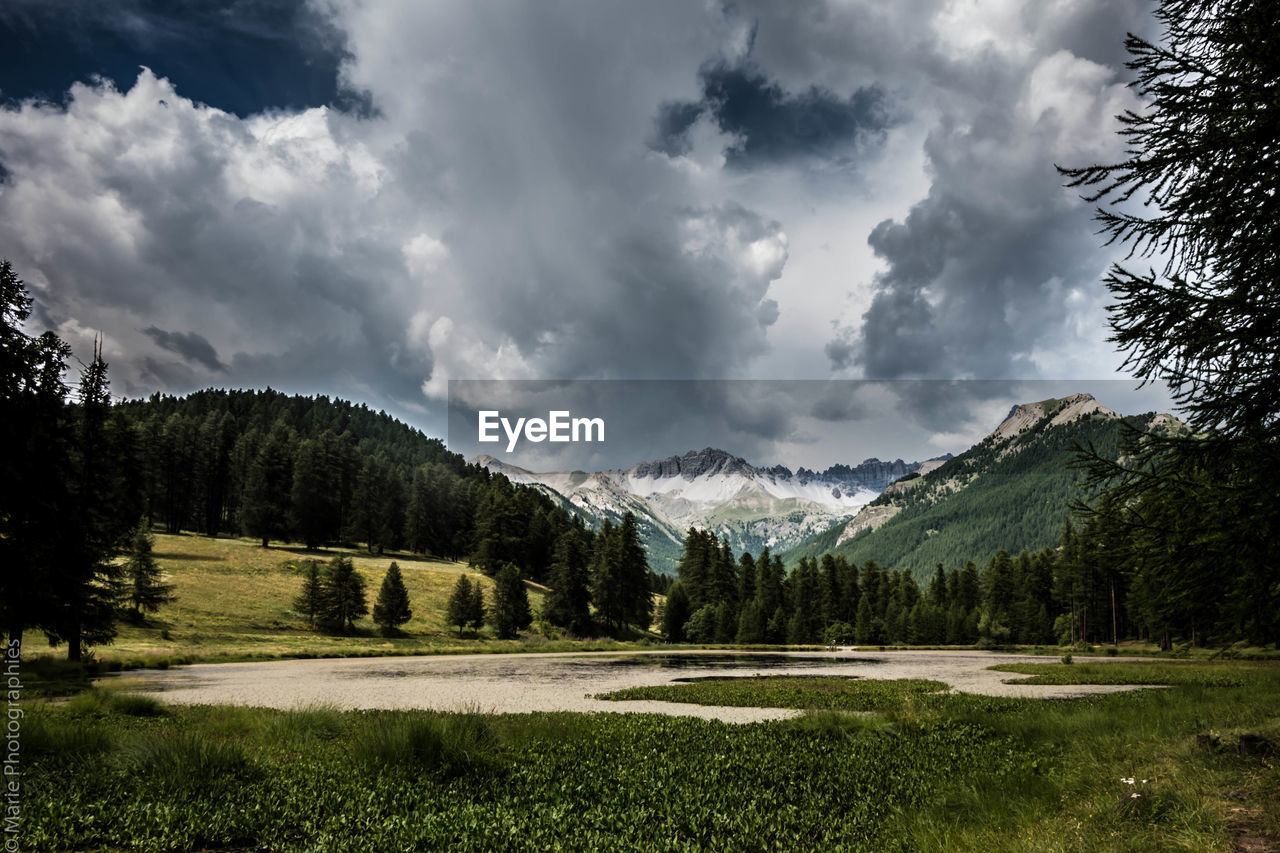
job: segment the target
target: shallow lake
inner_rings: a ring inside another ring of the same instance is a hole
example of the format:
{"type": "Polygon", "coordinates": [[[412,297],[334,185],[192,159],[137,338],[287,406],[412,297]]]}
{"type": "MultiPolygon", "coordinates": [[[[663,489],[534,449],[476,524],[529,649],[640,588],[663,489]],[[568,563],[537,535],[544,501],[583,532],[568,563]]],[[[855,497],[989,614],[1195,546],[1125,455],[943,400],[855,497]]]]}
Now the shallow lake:
{"type": "Polygon", "coordinates": [[[610,702],[593,696],[626,687],[666,684],[705,676],[748,677],[764,674],[817,675],[891,679],[914,678],[939,680],[962,692],[1048,698],[1077,696],[1125,688],[1094,686],[1034,686],[1003,683],[1012,676],[986,669],[994,664],[1045,659],[1027,656],[965,651],[922,651],[798,653],[664,652],[542,653],[301,660],[197,665],[167,670],[128,673],[121,679],[136,689],[157,693],[164,701],[183,704],[234,704],[284,708],[321,704],[345,708],[421,708],[508,713],[537,711],[650,712],[715,718],[733,722],[786,718],[797,713],[786,709],[726,708],[651,701],[610,702]]]}

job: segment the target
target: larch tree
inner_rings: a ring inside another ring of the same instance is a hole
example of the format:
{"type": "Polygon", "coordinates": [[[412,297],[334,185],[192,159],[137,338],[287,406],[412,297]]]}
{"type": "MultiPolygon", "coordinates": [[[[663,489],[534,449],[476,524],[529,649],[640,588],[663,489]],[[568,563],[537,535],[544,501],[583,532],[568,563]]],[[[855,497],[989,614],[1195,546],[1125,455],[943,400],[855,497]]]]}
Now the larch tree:
{"type": "MultiPolygon", "coordinates": [[[[1104,281],[1115,301],[1109,306],[1112,340],[1124,355],[1124,366],[1144,381],[1167,383],[1191,431],[1131,431],[1119,463],[1088,453],[1092,484],[1109,486],[1110,527],[1127,531],[1115,556],[1132,570],[1161,573],[1169,585],[1192,590],[1195,575],[1215,575],[1221,607],[1212,620],[1221,635],[1280,643],[1280,568],[1274,559],[1274,538],[1280,527],[1280,495],[1270,477],[1280,463],[1280,297],[1280,111],[1277,107],[1277,82],[1280,78],[1280,17],[1272,0],[1160,0],[1155,13],[1162,33],[1154,43],[1130,34],[1126,41],[1135,88],[1146,107],[1119,115],[1126,152],[1120,161],[1060,170],[1097,207],[1095,216],[1109,244],[1129,247],[1128,257],[1112,266],[1104,281]],[[1177,520],[1153,529],[1152,520],[1177,520]],[[1150,259],[1145,270],[1133,262],[1150,259]]],[[[1194,628],[1154,601],[1138,608],[1185,636],[1194,628]]]]}

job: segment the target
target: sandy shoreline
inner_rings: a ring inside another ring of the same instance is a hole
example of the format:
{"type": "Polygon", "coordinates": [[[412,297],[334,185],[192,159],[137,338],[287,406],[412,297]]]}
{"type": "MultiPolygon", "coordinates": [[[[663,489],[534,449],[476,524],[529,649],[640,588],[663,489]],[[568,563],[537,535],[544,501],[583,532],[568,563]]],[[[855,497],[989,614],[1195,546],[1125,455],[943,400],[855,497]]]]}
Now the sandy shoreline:
{"type": "Polygon", "coordinates": [[[593,699],[592,695],[628,687],[668,684],[683,678],[711,675],[744,677],[759,674],[816,675],[852,675],[876,679],[921,678],[945,682],[955,691],[996,696],[1064,698],[1134,689],[1129,686],[1085,685],[1021,685],[1001,683],[1015,675],[987,670],[997,663],[1048,662],[1044,657],[968,651],[821,652],[741,653],[713,650],[675,653],[658,650],[626,653],[608,652],[530,653],[303,660],[193,665],[174,670],[129,672],[128,681],[168,702],[178,704],[232,704],[285,709],[320,703],[347,709],[399,709],[472,710],[490,713],[549,711],[659,713],[742,722],[789,718],[800,713],[789,709],[736,708],[647,701],[616,702],[593,699]]]}

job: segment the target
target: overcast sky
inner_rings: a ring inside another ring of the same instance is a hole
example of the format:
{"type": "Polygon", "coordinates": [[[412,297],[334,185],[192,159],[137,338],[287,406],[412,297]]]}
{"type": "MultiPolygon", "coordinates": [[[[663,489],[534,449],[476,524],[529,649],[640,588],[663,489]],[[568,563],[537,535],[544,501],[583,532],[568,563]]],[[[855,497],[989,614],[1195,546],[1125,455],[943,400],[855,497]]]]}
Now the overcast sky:
{"type": "Polygon", "coordinates": [[[1125,31],[1153,35],[1149,3],[1136,0],[847,0],[843,2],[578,2],[162,0],[6,0],[0,7],[0,256],[10,259],[37,299],[33,328],[54,328],[83,356],[101,331],[116,394],[180,393],[211,385],[322,393],[365,401],[442,436],[448,378],[1117,379],[1121,359],[1107,342],[1101,276],[1109,262],[1084,203],[1063,187],[1054,167],[1116,158],[1115,114],[1137,104],[1122,67],[1125,31]]]}

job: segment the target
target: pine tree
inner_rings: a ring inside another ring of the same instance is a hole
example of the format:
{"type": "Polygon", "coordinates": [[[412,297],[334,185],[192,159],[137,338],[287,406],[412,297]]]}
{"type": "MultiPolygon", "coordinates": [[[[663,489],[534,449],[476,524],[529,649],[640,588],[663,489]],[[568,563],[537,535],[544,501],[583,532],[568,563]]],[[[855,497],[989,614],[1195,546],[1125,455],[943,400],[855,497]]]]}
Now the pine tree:
{"type": "Polygon", "coordinates": [[[320,563],[313,560],[307,560],[303,588],[293,603],[293,610],[306,616],[309,627],[315,628],[324,610],[324,593],[320,563]]]}
{"type": "Polygon", "coordinates": [[[532,625],[532,617],[525,585],[516,566],[507,562],[499,572],[496,581],[493,609],[493,620],[499,639],[514,639],[520,631],[532,625]]]}
{"type": "Polygon", "coordinates": [[[617,556],[619,560],[618,576],[622,582],[625,605],[625,618],[644,630],[648,630],[652,620],[654,604],[649,582],[650,571],[644,549],[640,541],[636,517],[628,511],[618,529],[617,556]]]}
{"type": "Polygon", "coordinates": [[[292,525],[309,549],[314,549],[336,538],[340,533],[340,520],[341,472],[338,466],[337,437],[327,430],[316,438],[299,441],[294,458],[289,517],[292,525]]]}
{"type": "Polygon", "coordinates": [[[262,539],[262,547],[267,547],[271,539],[279,539],[286,534],[293,475],[294,433],[282,419],[276,423],[260,447],[247,472],[244,496],[240,514],[241,522],[248,535],[262,539]]]}
{"type": "Polygon", "coordinates": [[[578,527],[571,526],[558,538],[551,568],[551,589],[546,598],[544,606],[544,617],[553,624],[567,628],[579,636],[587,635],[591,627],[589,577],[589,558],[584,535],[578,527]]]}
{"type": "Polygon", "coordinates": [[[354,630],[355,619],[368,614],[364,578],[355,568],[351,558],[336,556],[327,565],[322,580],[322,596],[321,625],[328,630],[341,633],[348,633],[354,630]]]}
{"type": "Polygon", "coordinates": [[[481,630],[485,622],[486,610],[484,591],[479,579],[471,584],[471,594],[466,612],[468,624],[477,632],[481,630]]]}
{"type": "Polygon", "coordinates": [[[71,349],[50,331],[34,339],[21,329],[29,317],[32,300],[9,261],[0,261],[0,567],[0,620],[10,643],[21,645],[25,628],[49,626],[57,615],[54,577],[66,557],[66,519],[73,511],[72,423],[64,400],[68,390],[63,379],[71,349]]]}
{"type": "Polygon", "coordinates": [[[670,643],[679,643],[684,641],[684,635],[685,623],[689,621],[691,615],[691,601],[685,592],[683,582],[678,581],[673,584],[668,592],[666,602],[663,610],[661,624],[663,632],[670,643]]]}
{"type": "Polygon", "coordinates": [[[397,634],[399,626],[407,622],[412,616],[408,594],[398,564],[392,561],[384,577],[372,613],[374,622],[379,625],[385,635],[397,634]]]}
{"type": "Polygon", "coordinates": [[[123,565],[126,592],[132,611],[131,618],[136,622],[142,622],[145,612],[155,612],[161,605],[174,601],[173,585],[162,581],[160,568],[153,555],[154,540],[145,521],[140,521],[132,534],[129,555],[123,565]]]}
{"type": "Polygon", "coordinates": [[[458,625],[458,634],[461,638],[462,629],[472,622],[472,609],[473,595],[471,583],[467,575],[463,573],[459,578],[447,604],[446,613],[446,624],[458,625]]]}
{"type": "MultiPolygon", "coordinates": [[[[1147,106],[1119,117],[1127,153],[1121,162],[1061,170],[1099,206],[1095,215],[1109,243],[1129,247],[1128,258],[1159,256],[1160,270],[1113,265],[1104,282],[1116,300],[1109,308],[1112,337],[1136,378],[1167,383],[1191,429],[1187,435],[1155,428],[1127,434],[1120,463],[1089,452],[1090,486],[1108,486],[1107,494],[1086,511],[1103,516],[1115,537],[1111,558],[1137,572],[1134,604],[1166,645],[1174,632],[1203,634],[1206,616],[1223,638],[1243,637],[1257,644],[1280,642],[1280,568],[1273,554],[1280,499],[1271,474],[1280,463],[1280,301],[1274,297],[1280,276],[1280,164],[1274,81],[1280,78],[1280,19],[1271,0],[1160,0],[1155,13],[1163,31],[1157,44],[1132,35],[1126,40],[1135,87],[1147,106]]],[[[1095,602],[1082,602],[1077,614],[1084,636],[1102,637],[1095,602]]]]}
{"type": "Polygon", "coordinates": [[[69,660],[80,661],[84,645],[110,642],[114,636],[118,605],[124,594],[120,566],[113,561],[129,527],[120,516],[125,501],[124,459],[120,453],[118,425],[112,419],[107,370],[99,341],[95,342],[94,358],[83,370],[78,390],[79,406],[75,453],[75,498],[61,538],[64,550],[57,576],[51,579],[60,603],[45,631],[53,641],[67,641],[69,660]]]}
{"type": "Polygon", "coordinates": [[[870,596],[865,593],[861,597],[858,605],[854,627],[855,642],[859,644],[870,644],[879,642],[879,638],[876,634],[875,621],[870,596]]]}

